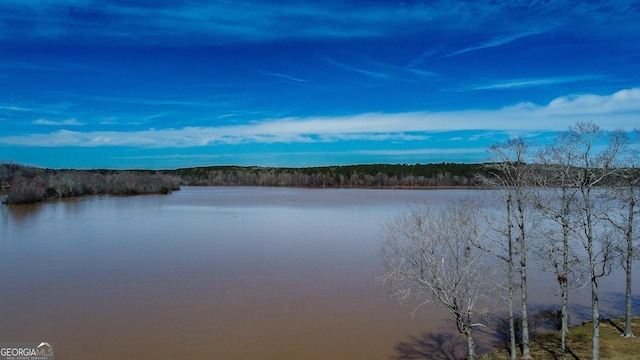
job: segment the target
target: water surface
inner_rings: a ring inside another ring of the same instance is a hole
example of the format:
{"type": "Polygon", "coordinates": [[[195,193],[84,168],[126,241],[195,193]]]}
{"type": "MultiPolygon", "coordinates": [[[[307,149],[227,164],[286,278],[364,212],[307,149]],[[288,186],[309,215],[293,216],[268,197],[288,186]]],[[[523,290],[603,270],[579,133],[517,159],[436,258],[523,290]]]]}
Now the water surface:
{"type": "MultiPolygon", "coordinates": [[[[456,331],[447,314],[435,306],[423,307],[412,320],[409,307],[388,299],[380,283],[375,280],[382,267],[377,251],[381,224],[413,204],[447,204],[479,192],[471,190],[397,190],[186,187],[168,196],[90,197],[33,205],[0,208],[0,341],[49,341],[55,343],[57,356],[63,359],[363,359],[390,359],[412,351],[431,351],[450,355],[461,338],[448,335],[456,331]]],[[[548,301],[554,290],[545,289],[532,299],[548,301]]]]}

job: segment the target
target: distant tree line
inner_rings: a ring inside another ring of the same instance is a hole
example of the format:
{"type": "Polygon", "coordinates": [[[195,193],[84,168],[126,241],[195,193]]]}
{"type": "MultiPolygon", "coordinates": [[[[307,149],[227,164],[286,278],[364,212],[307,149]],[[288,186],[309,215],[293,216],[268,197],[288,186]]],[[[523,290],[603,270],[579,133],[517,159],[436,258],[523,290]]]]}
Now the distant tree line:
{"type": "Polygon", "coordinates": [[[130,171],[110,170],[55,170],[26,166],[14,163],[0,163],[0,186],[5,194],[3,202],[11,204],[34,203],[46,200],[78,196],[107,194],[115,195],[166,194],[179,189],[180,183],[180,178],[174,175],[153,171],[146,171],[134,170],[130,171]]]}
{"type": "Polygon", "coordinates": [[[405,187],[410,188],[435,187],[478,186],[477,176],[484,167],[479,164],[444,163],[422,164],[376,164],[296,168],[223,166],[184,168],[173,170],[65,170],[44,169],[8,162],[0,163],[0,187],[5,194],[4,202],[13,204],[38,202],[43,200],[97,194],[130,195],[157,193],[167,193],[179,189],[179,185],[190,186],[254,186],[356,188],[368,187],[377,188],[392,187],[405,187]]]}
{"type": "Polygon", "coordinates": [[[333,187],[338,188],[361,187],[393,187],[478,186],[476,175],[484,168],[478,164],[444,163],[428,164],[376,164],[295,168],[246,167],[232,166],[220,166],[187,168],[171,171],[182,179],[184,185],[229,186],[272,186],[295,187],[333,187]]]}

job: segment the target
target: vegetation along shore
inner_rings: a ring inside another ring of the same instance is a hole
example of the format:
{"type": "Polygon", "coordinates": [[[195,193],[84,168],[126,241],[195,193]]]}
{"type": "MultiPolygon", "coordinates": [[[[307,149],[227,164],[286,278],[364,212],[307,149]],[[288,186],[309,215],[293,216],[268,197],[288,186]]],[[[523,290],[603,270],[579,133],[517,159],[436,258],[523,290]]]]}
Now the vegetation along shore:
{"type": "Polygon", "coordinates": [[[33,203],[46,200],[77,196],[106,194],[117,195],[164,194],[177,190],[182,186],[272,186],[295,187],[323,187],[336,188],[369,187],[373,188],[396,187],[416,188],[439,187],[478,186],[477,175],[484,167],[479,164],[443,163],[425,164],[379,164],[294,168],[223,166],[184,168],[173,170],[98,170],[46,169],[9,162],[0,163],[0,184],[5,194],[5,202],[9,204],[33,203]]]}

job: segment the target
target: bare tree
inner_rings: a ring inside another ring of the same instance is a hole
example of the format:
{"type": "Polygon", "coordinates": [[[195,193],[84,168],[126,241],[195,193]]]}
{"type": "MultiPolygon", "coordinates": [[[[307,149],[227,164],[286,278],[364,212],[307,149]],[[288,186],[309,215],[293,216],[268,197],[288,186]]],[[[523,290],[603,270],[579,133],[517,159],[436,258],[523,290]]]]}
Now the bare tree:
{"type": "Polygon", "coordinates": [[[572,154],[566,153],[562,143],[552,143],[541,150],[537,164],[536,179],[535,183],[538,187],[538,191],[534,199],[534,205],[548,221],[560,227],[559,232],[555,226],[545,226],[545,236],[541,236],[537,246],[537,252],[543,262],[551,265],[559,285],[561,298],[561,345],[562,359],[566,359],[566,336],[568,332],[568,318],[569,288],[583,285],[586,275],[577,265],[579,260],[574,250],[575,232],[578,226],[576,222],[575,205],[578,195],[578,190],[575,186],[572,154]]]}
{"type": "Polygon", "coordinates": [[[45,200],[46,191],[45,193],[45,181],[39,176],[28,178],[18,175],[11,180],[7,197],[3,200],[7,203],[12,204],[33,203],[45,200]]]}
{"type": "MultiPolygon", "coordinates": [[[[500,213],[501,207],[497,212],[487,208],[483,213],[483,220],[487,225],[487,234],[486,238],[478,238],[478,242],[473,244],[479,249],[489,254],[494,257],[502,263],[500,269],[504,271],[505,279],[504,284],[501,280],[497,282],[503,289],[507,291],[507,303],[508,313],[507,317],[509,336],[509,351],[511,360],[515,360],[517,356],[517,348],[514,305],[514,295],[516,291],[516,285],[514,281],[516,270],[515,262],[514,262],[516,243],[514,239],[513,230],[514,225],[512,220],[513,202],[512,194],[507,193],[505,198],[501,199],[505,205],[506,217],[500,213]]],[[[478,206],[476,203],[471,206],[478,206]]],[[[486,178],[483,182],[487,182],[486,178]]]]}
{"type": "MultiPolygon", "coordinates": [[[[511,344],[514,348],[513,299],[514,292],[512,279],[514,270],[520,272],[521,303],[521,327],[522,359],[531,359],[529,342],[530,341],[528,317],[527,268],[528,242],[529,238],[527,217],[529,197],[529,187],[532,177],[532,167],[527,164],[531,146],[524,138],[513,138],[504,143],[491,146],[489,152],[492,162],[486,166],[487,175],[482,178],[483,183],[501,189],[506,211],[506,227],[504,231],[507,244],[504,248],[508,250],[505,259],[508,267],[510,322],[511,344]]],[[[511,349],[512,357],[515,356],[515,349],[511,349]]]]}
{"type": "Polygon", "coordinates": [[[577,196],[573,204],[575,208],[576,222],[579,226],[574,233],[579,237],[587,258],[585,262],[590,279],[593,329],[592,346],[592,359],[599,359],[599,331],[600,327],[599,308],[598,279],[610,273],[610,268],[614,253],[610,237],[603,234],[598,224],[604,213],[598,206],[596,199],[597,193],[617,171],[616,163],[624,142],[624,138],[620,132],[606,133],[592,122],[580,123],[570,127],[568,131],[558,134],[555,143],[562,147],[565,158],[564,164],[571,169],[571,182],[570,186],[575,188],[577,196]]]}
{"type": "Polygon", "coordinates": [[[390,289],[390,294],[404,300],[415,298],[422,305],[430,302],[434,302],[446,309],[455,319],[458,331],[466,336],[468,348],[468,359],[475,360],[475,344],[473,329],[483,324],[477,322],[477,317],[486,311],[487,301],[486,297],[494,288],[489,271],[490,267],[485,260],[486,254],[473,246],[480,235],[476,210],[458,205],[444,208],[426,207],[415,207],[386,224],[381,249],[381,255],[385,263],[384,272],[380,277],[390,289]]]}
{"type": "Polygon", "coordinates": [[[620,222],[611,219],[614,228],[623,233],[624,240],[621,248],[622,266],[625,271],[626,282],[625,301],[625,330],[622,336],[626,338],[636,338],[633,333],[631,324],[632,316],[632,284],[633,262],[637,255],[635,251],[637,239],[635,228],[635,224],[637,220],[636,215],[640,214],[640,194],[638,186],[640,179],[637,169],[630,169],[634,170],[629,174],[630,178],[626,178],[627,183],[624,198],[620,199],[624,201],[623,205],[626,209],[626,214],[621,214],[620,222]]]}
{"type": "MultiPolygon", "coordinates": [[[[611,185],[614,195],[614,201],[618,202],[619,206],[615,207],[620,211],[612,211],[605,214],[608,221],[618,234],[623,238],[619,249],[621,257],[621,263],[622,267],[625,271],[626,283],[625,290],[625,329],[622,335],[625,338],[635,338],[632,329],[632,280],[633,264],[634,260],[638,255],[635,250],[637,246],[636,222],[638,221],[636,215],[640,214],[640,170],[637,165],[640,158],[639,149],[632,147],[626,147],[628,156],[620,167],[615,180],[611,185]]],[[[640,136],[640,130],[636,130],[636,144],[640,136]]]]}

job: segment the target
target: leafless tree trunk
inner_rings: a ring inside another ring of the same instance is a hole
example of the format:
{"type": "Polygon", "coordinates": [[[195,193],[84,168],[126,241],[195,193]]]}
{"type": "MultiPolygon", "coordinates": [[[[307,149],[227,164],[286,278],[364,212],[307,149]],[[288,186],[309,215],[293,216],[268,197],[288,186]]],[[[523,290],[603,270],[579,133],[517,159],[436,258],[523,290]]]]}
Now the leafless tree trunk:
{"type": "Polygon", "coordinates": [[[513,263],[514,253],[513,226],[511,220],[511,204],[512,200],[509,194],[507,201],[507,217],[508,221],[507,230],[507,256],[506,260],[507,266],[508,305],[508,314],[510,346],[510,359],[515,360],[517,355],[516,348],[515,319],[514,312],[514,301],[513,303],[515,289],[514,278],[514,268],[513,263]]]}
{"type": "Polygon", "coordinates": [[[563,148],[563,152],[568,159],[567,164],[572,167],[572,185],[577,191],[578,196],[574,204],[579,216],[578,220],[579,228],[576,233],[580,238],[587,255],[586,265],[589,272],[591,288],[592,318],[593,323],[592,356],[594,360],[599,359],[599,347],[600,333],[598,279],[609,273],[613,254],[613,246],[608,236],[599,236],[597,226],[598,221],[603,217],[596,204],[594,192],[596,188],[604,185],[618,170],[616,166],[616,161],[620,153],[624,140],[620,132],[615,132],[608,136],[599,127],[592,123],[578,123],[567,131],[558,135],[556,143],[563,148]],[[598,151],[602,146],[603,150],[598,151]]]}
{"type": "MultiPolygon", "coordinates": [[[[511,257],[507,258],[509,270],[517,269],[520,274],[521,300],[521,311],[522,319],[521,327],[522,359],[531,359],[529,342],[530,342],[528,314],[527,271],[528,239],[527,220],[528,188],[531,178],[532,167],[526,163],[530,150],[530,146],[524,138],[513,138],[502,144],[493,145],[490,149],[490,157],[493,162],[486,166],[489,175],[481,180],[486,184],[500,188],[505,194],[507,210],[508,246],[511,257]],[[516,233],[511,233],[514,228],[516,233]]],[[[513,297],[513,289],[508,293],[513,297]]],[[[512,351],[512,356],[516,353],[512,351]]]]}
{"type": "MultiPolygon", "coordinates": [[[[512,194],[507,193],[503,201],[505,205],[506,217],[489,209],[484,209],[483,214],[485,224],[489,224],[486,238],[478,239],[479,242],[473,244],[479,249],[491,255],[503,263],[506,280],[506,282],[502,287],[507,289],[507,296],[509,343],[510,360],[515,360],[517,357],[517,346],[515,325],[514,304],[516,285],[514,281],[516,271],[514,262],[515,252],[515,242],[513,234],[513,220],[512,213],[513,201],[512,194]]],[[[477,203],[472,203],[468,206],[480,207],[477,203]]]]}
{"type": "MultiPolygon", "coordinates": [[[[640,213],[640,189],[638,186],[640,182],[640,171],[636,166],[640,158],[639,149],[631,147],[627,147],[629,156],[621,167],[617,177],[617,181],[612,185],[614,196],[614,201],[618,202],[622,211],[607,214],[607,219],[617,233],[622,234],[623,240],[619,250],[622,258],[622,267],[625,271],[626,282],[625,301],[625,329],[622,335],[625,338],[635,338],[632,329],[632,281],[633,263],[637,255],[635,249],[637,245],[637,237],[635,229],[636,215],[640,213]]],[[[636,143],[638,143],[640,131],[636,130],[636,143]]]]}
{"type": "Polygon", "coordinates": [[[381,255],[385,263],[384,270],[380,278],[390,290],[390,295],[398,297],[402,300],[417,299],[421,305],[430,302],[434,302],[446,309],[455,319],[458,331],[466,336],[468,347],[468,359],[475,359],[475,343],[473,333],[474,328],[482,325],[475,320],[480,314],[484,313],[489,302],[487,296],[494,288],[490,273],[490,268],[485,259],[486,254],[472,245],[478,241],[479,233],[477,210],[458,205],[453,207],[440,208],[430,207],[416,207],[388,222],[384,228],[381,255]]]}
{"type": "Polygon", "coordinates": [[[568,318],[569,288],[578,286],[584,282],[585,274],[577,271],[578,258],[572,251],[575,236],[573,235],[577,228],[574,208],[578,191],[575,187],[572,175],[574,171],[572,155],[567,153],[562,145],[555,143],[545,147],[541,152],[537,163],[536,184],[539,190],[534,202],[535,206],[545,218],[556,224],[560,227],[560,232],[556,231],[551,227],[546,236],[542,237],[538,243],[538,252],[543,262],[550,263],[554,271],[559,285],[561,298],[561,344],[562,360],[566,359],[566,335],[568,331],[568,318]]]}
{"type": "Polygon", "coordinates": [[[634,170],[633,178],[628,185],[627,208],[628,212],[625,221],[626,225],[624,229],[625,243],[625,249],[623,254],[624,258],[623,267],[625,271],[626,278],[625,305],[625,330],[621,337],[628,338],[635,338],[632,329],[632,281],[633,263],[635,255],[635,242],[636,242],[634,230],[635,215],[640,213],[640,209],[637,204],[640,198],[637,187],[637,183],[640,179],[634,170]]]}

